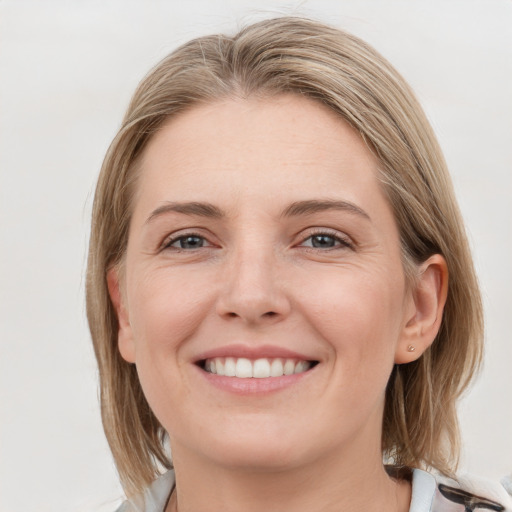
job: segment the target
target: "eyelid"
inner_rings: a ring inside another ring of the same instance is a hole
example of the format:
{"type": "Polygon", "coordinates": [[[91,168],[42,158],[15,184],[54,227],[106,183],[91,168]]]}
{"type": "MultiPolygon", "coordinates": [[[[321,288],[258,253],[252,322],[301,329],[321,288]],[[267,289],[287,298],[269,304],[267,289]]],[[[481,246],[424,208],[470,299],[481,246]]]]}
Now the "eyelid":
{"type": "MultiPolygon", "coordinates": [[[[332,228],[318,227],[314,227],[301,231],[299,242],[293,245],[317,251],[322,251],[349,248],[353,249],[356,245],[351,237],[344,233],[332,228]],[[328,248],[322,248],[308,247],[303,245],[306,240],[319,235],[325,235],[333,238],[340,244],[336,246],[328,248]]],[[[190,228],[177,231],[166,236],[160,245],[158,250],[172,249],[176,251],[182,251],[191,252],[195,249],[183,249],[176,247],[170,247],[175,243],[181,239],[189,237],[197,237],[203,239],[207,245],[198,248],[195,250],[211,248],[215,246],[210,237],[203,233],[201,229],[190,228]]]]}
{"type": "Polygon", "coordinates": [[[300,242],[296,245],[300,246],[317,251],[322,251],[339,249],[348,248],[353,249],[355,248],[355,244],[351,237],[344,233],[331,228],[326,228],[317,227],[308,229],[305,234],[303,231],[300,242]],[[319,235],[325,235],[333,238],[341,244],[335,247],[327,248],[319,248],[303,246],[304,242],[310,238],[319,235]]]}
{"type": "Polygon", "coordinates": [[[176,251],[181,251],[192,252],[194,249],[184,249],[176,247],[172,247],[172,245],[181,239],[189,237],[195,237],[203,239],[207,245],[197,249],[209,248],[214,246],[215,244],[212,243],[208,236],[199,232],[202,230],[192,229],[184,229],[170,234],[165,237],[159,247],[159,252],[168,249],[172,249],[176,251]]]}

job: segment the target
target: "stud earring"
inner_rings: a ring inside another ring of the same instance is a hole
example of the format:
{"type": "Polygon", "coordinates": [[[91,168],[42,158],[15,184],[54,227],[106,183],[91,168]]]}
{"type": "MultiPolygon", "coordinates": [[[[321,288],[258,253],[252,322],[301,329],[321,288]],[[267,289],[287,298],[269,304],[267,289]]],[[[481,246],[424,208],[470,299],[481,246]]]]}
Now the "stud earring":
{"type": "Polygon", "coordinates": [[[409,352],[413,352],[415,351],[415,347],[413,345],[409,345],[407,348],[408,353],[409,352]]]}

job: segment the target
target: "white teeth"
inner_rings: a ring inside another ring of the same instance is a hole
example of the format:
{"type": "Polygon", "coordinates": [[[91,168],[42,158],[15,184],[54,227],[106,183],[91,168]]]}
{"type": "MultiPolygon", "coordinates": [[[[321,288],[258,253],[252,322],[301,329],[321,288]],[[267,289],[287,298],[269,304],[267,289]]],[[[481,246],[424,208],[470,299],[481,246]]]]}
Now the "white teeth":
{"type": "Polygon", "coordinates": [[[295,363],[293,360],[289,360],[289,358],[284,365],[284,375],[290,375],[294,373],[295,367],[295,363]]]}
{"type": "Polygon", "coordinates": [[[273,377],[279,377],[283,375],[284,373],[282,360],[278,359],[274,359],[271,364],[270,367],[270,376],[273,377]]]}
{"type": "Polygon", "coordinates": [[[307,361],[290,359],[274,358],[275,359],[262,358],[255,360],[251,360],[247,358],[241,358],[228,357],[224,358],[214,358],[206,360],[204,368],[207,372],[221,376],[225,376],[241,378],[259,378],[280,377],[284,375],[290,375],[304,372],[310,369],[311,363],[307,361]]]}
{"type": "Polygon", "coordinates": [[[267,378],[271,376],[271,365],[267,359],[259,359],[253,362],[252,375],[255,378],[267,378]]]}
{"type": "Polygon", "coordinates": [[[243,358],[239,358],[236,363],[236,377],[241,378],[251,378],[253,375],[252,368],[252,364],[250,360],[248,359],[243,358]]]}
{"type": "Polygon", "coordinates": [[[215,360],[214,361],[213,363],[216,368],[216,374],[224,376],[225,374],[225,367],[224,363],[222,359],[219,358],[215,360]]]}
{"type": "Polygon", "coordinates": [[[295,366],[294,372],[295,374],[304,372],[305,371],[309,368],[309,363],[305,361],[299,361],[295,366]]]}
{"type": "Polygon", "coordinates": [[[236,375],[236,362],[234,358],[229,357],[225,359],[224,371],[226,376],[233,377],[236,375]]]}

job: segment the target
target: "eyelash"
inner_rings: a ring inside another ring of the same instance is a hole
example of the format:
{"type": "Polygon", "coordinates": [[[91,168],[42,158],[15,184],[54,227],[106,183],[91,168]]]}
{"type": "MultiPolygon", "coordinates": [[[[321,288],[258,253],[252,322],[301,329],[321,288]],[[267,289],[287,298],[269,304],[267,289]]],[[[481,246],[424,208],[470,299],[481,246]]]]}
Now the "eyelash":
{"type": "MultiPolygon", "coordinates": [[[[189,252],[195,249],[190,249],[179,247],[172,247],[173,245],[181,240],[184,240],[188,238],[197,238],[207,242],[208,245],[206,247],[212,246],[214,244],[209,243],[206,237],[194,232],[189,233],[185,233],[178,236],[175,236],[169,239],[165,240],[162,246],[162,250],[169,249],[179,252],[183,251],[184,252],[189,252]]],[[[198,248],[201,249],[205,247],[203,246],[198,248]]]]}
{"type": "Polygon", "coordinates": [[[320,237],[318,236],[328,237],[334,240],[334,242],[340,244],[333,247],[321,248],[309,246],[304,246],[309,250],[319,251],[323,252],[328,250],[345,249],[354,249],[354,245],[347,235],[342,236],[339,232],[328,230],[330,229],[319,229],[312,232],[298,244],[300,246],[308,240],[313,239],[313,237],[320,237]]]}
{"type": "MultiPolygon", "coordinates": [[[[319,229],[312,232],[299,243],[295,247],[303,247],[310,251],[323,252],[330,250],[343,249],[354,249],[354,243],[346,236],[341,236],[338,232],[327,229],[319,229]],[[327,237],[333,240],[336,245],[332,247],[325,247],[323,248],[303,245],[307,241],[315,237],[327,237]]],[[[212,247],[213,246],[206,237],[194,232],[184,233],[166,240],[162,245],[162,250],[168,249],[178,252],[191,252],[195,250],[212,247]],[[207,244],[199,247],[193,248],[173,247],[173,245],[188,238],[196,238],[201,240],[207,244]]]]}

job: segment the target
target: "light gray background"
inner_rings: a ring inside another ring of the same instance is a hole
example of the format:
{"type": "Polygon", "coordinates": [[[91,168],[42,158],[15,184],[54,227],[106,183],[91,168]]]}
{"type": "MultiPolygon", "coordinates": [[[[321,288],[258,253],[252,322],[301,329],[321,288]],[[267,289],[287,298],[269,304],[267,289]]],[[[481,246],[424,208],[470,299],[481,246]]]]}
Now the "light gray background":
{"type": "Polygon", "coordinates": [[[467,224],[485,299],[488,341],[484,373],[460,406],[465,445],[462,469],[496,479],[512,471],[512,339],[510,334],[512,274],[512,152],[512,0],[452,0],[391,1],[313,0],[300,2],[240,1],[13,1],[0,1],[0,330],[1,428],[0,453],[0,512],[113,511],[121,494],[113,464],[101,429],[97,398],[97,375],[84,314],[84,276],[90,210],[94,183],[105,152],[136,84],[151,66],[180,43],[195,36],[216,31],[232,31],[242,24],[277,13],[311,15],[356,33],[377,47],[409,80],[427,111],[444,149],[467,224]]]}

